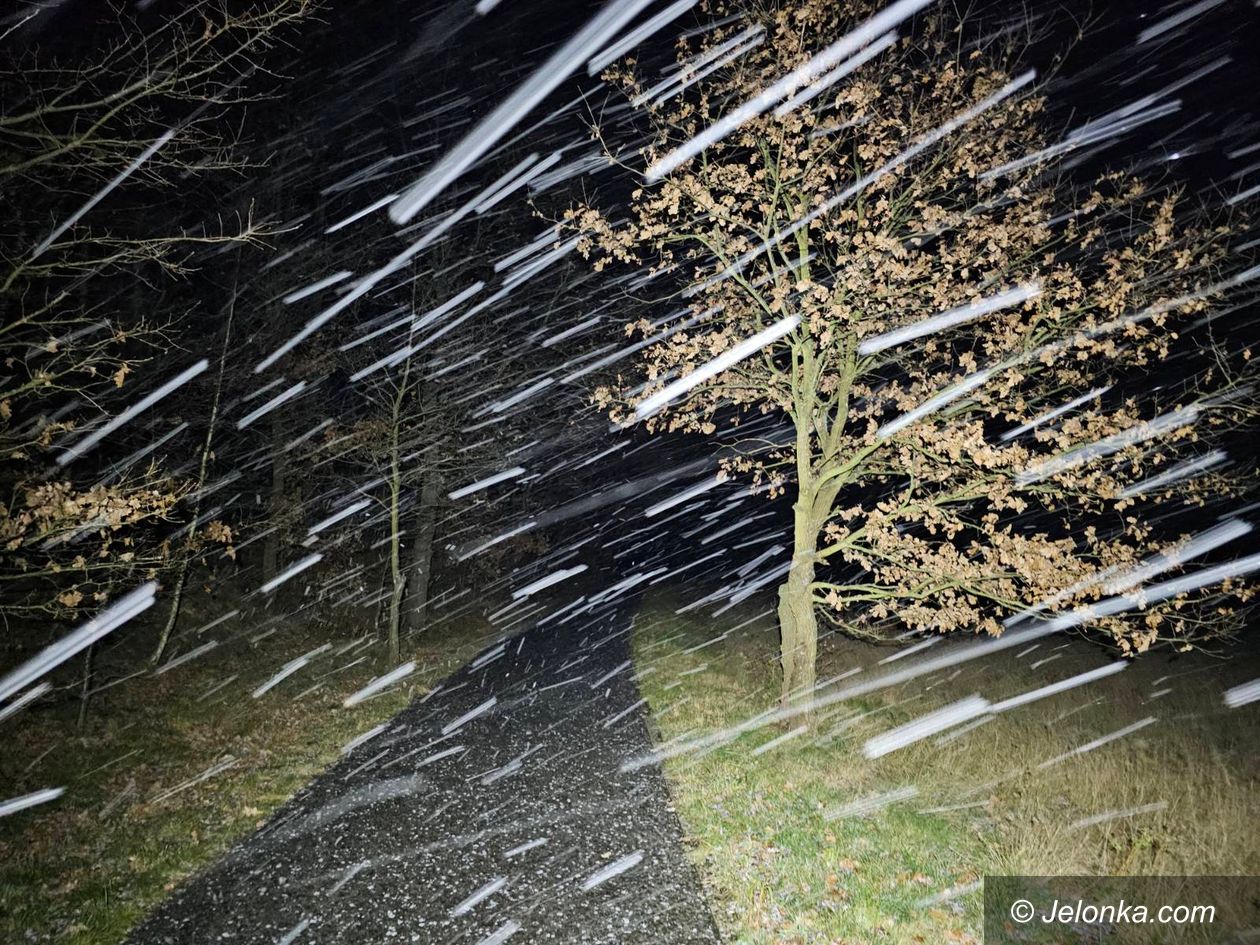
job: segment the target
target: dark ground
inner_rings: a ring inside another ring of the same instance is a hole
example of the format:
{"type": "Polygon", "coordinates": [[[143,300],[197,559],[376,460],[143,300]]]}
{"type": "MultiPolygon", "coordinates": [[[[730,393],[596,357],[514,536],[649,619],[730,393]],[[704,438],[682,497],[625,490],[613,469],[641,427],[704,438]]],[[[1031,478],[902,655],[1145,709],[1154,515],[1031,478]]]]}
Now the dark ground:
{"type": "Polygon", "coordinates": [[[694,872],[683,853],[680,828],[659,769],[651,766],[620,774],[621,761],[647,751],[651,741],[629,664],[630,606],[625,604],[597,618],[583,614],[558,627],[559,619],[509,639],[501,656],[494,647],[450,677],[302,790],[257,832],[241,841],[220,862],[190,879],[131,934],[132,943],[463,943],[669,943],[715,943],[719,941],[694,872]],[[582,886],[599,870],[640,850],[642,861],[585,892],[582,886]],[[506,881],[498,891],[456,916],[460,904],[500,877],[506,881]],[[442,729],[494,697],[496,705],[444,736],[442,729]],[[545,840],[510,857],[515,848],[545,840]]]}

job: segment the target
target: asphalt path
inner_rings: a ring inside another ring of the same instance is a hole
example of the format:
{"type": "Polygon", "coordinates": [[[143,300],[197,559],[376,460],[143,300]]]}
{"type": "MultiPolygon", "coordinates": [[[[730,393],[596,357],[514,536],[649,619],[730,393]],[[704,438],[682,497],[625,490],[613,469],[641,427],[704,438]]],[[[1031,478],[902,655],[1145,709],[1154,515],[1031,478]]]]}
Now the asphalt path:
{"type": "Polygon", "coordinates": [[[625,760],[642,757],[652,745],[630,658],[631,604],[624,602],[602,616],[549,621],[488,649],[319,776],[221,860],[183,883],[131,934],[131,943],[279,943],[283,945],[393,943],[604,943],[682,945],[719,942],[696,876],[687,859],[664,779],[654,764],[622,772],[625,760]]]}

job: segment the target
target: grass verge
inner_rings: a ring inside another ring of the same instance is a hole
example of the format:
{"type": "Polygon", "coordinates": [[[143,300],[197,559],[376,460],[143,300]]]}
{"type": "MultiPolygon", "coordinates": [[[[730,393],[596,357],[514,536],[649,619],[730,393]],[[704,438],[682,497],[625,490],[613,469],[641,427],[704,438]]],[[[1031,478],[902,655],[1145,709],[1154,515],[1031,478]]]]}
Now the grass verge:
{"type": "Polygon", "coordinates": [[[52,786],[66,786],[58,801],[0,820],[0,941],[109,945],[120,942],[147,911],[182,879],[224,852],[233,841],[254,829],[310,779],[337,758],[346,742],[403,709],[416,695],[466,661],[485,641],[485,626],[470,619],[413,642],[402,654],[419,668],[403,685],[346,710],[341,700],[389,668],[381,645],[369,640],[336,656],[354,638],[333,639],[333,648],[256,699],[251,694],[287,662],[321,644],[300,626],[277,623],[273,632],[241,639],[160,675],[143,675],[107,690],[94,701],[85,727],[76,730],[77,701],[26,712],[8,721],[0,778],[4,798],[52,786]],[[197,783],[191,783],[217,765],[231,765],[197,783]]]}
{"type": "MultiPolygon", "coordinates": [[[[982,927],[980,880],[983,875],[1255,874],[1260,871],[1260,825],[1254,813],[1260,774],[1256,751],[1260,712],[1224,708],[1221,687],[1257,674],[1257,668],[1195,654],[1170,659],[1155,653],[1115,676],[998,715],[968,731],[929,738],[873,761],[861,749],[871,736],[976,692],[993,702],[1102,665],[1111,657],[1084,640],[1055,638],[1030,651],[1004,653],[825,709],[807,732],[768,727],[666,760],[665,769],[684,829],[726,942],[751,945],[977,942],[982,927]],[[1133,734],[1044,768],[1040,764],[1148,716],[1158,720],[1133,734]]],[[[636,620],[635,659],[657,738],[665,748],[732,726],[772,705],[777,695],[777,634],[772,614],[678,615],[669,599],[650,599],[636,620]]],[[[820,650],[820,680],[861,668],[867,674],[894,651],[831,636],[820,650]]]]}

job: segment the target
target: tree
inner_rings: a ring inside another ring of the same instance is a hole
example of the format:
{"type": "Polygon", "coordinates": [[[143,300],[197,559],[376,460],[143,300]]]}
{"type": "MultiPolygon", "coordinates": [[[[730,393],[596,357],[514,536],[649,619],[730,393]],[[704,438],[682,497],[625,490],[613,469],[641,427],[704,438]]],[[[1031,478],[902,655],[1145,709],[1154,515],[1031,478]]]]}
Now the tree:
{"type": "MultiPolygon", "coordinates": [[[[629,326],[656,339],[642,353],[638,374],[598,391],[597,401],[623,423],[644,419],[651,430],[710,434],[753,413],[783,415],[794,433],[789,448],[751,444],[727,467],[794,496],[791,565],[779,590],[783,705],[805,707],[812,696],[820,611],[850,633],[871,635],[888,622],[923,633],[968,630],[996,635],[1034,604],[1044,613],[1066,613],[1182,563],[1176,556],[1142,563],[1154,545],[1173,548],[1185,536],[1157,531],[1155,512],[1229,493],[1245,475],[1202,461],[1209,445],[1253,416],[1243,380],[1249,355],[1219,340],[1158,395],[1144,385],[1170,357],[1201,353],[1178,336],[1187,321],[1233,301],[1259,273],[1227,250],[1243,212],[1215,221],[1179,192],[1115,171],[1081,182],[1055,170],[1057,157],[1075,148],[1056,139],[1046,100],[1017,68],[1015,48],[962,42],[962,24],[943,14],[925,17],[900,38],[882,32],[829,71],[807,64],[878,9],[862,2],[803,1],[770,8],[744,7],[739,21],[679,45],[677,78],[685,94],[652,93],[627,65],[610,73],[643,108],[649,181],[632,192],[628,221],[616,225],[590,204],[574,207],[566,218],[599,268],[619,262],[677,274],[694,323],[629,326]],[[762,102],[725,134],[689,142],[760,94],[762,102]],[[712,69],[722,43],[743,53],[712,69]]],[[[1230,626],[1218,611],[1249,597],[1250,589],[1227,582],[1223,590],[1191,590],[1092,620],[1127,654],[1145,650],[1158,640],[1186,641],[1230,626]]]]}
{"type": "Polygon", "coordinates": [[[230,530],[220,522],[198,522],[198,493],[206,474],[207,436],[198,480],[185,481],[170,474],[150,449],[119,457],[126,430],[79,457],[68,448],[187,366],[175,342],[182,304],[175,287],[191,278],[205,251],[255,244],[270,231],[246,212],[236,224],[206,223],[204,180],[249,166],[238,147],[242,107],[259,94],[251,77],[278,35],[307,15],[309,0],[269,0],[244,7],[196,0],[151,28],[113,14],[109,28],[30,47],[0,77],[5,113],[0,119],[0,178],[8,224],[0,241],[0,358],[4,365],[0,386],[0,549],[5,616],[68,615],[108,600],[117,587],[173,569],[181,574],[189,556],[208,542],[230,542],[230,530]],[[193,495],[191,515],[181,500],[193,495]]]}
{"type": "MultiPolygon", "coordinates": [[[[370,414],[353,432],[355,451],[376,468],[384,482],[385,495],[380,500],[387,517],[388,580],[387,643],[390,660],[400,659],[400,641],[403,622],[403,600],[409,584],[423,584],[424,592],[417,604],[422,610],[427,603],[428,574],[432,558],[433,523],[439,478],[437,450],[444,449],[441,427],[434,427],[435,400],[424,376],[431,371],[428,354],[407,353],[396,368],[373,374],[371,382],[362,388],[370,404],[370,414]],[[424,497],[416,503],[414,528],[409,528],[406,520],[410,495],[419,483],[424,497]],[[410,561],[404,560],[408,533],[413,546],[410,561]]],[[[416,621],[408,620],[408,629],[416,629],[416,621]]],[[[416,283],[413,278],[413,313],[416,283]]],[[[410,343],[410,334],[402,345],[410,343]]]]}
{"type": "Polygon", "coordinates": [[[467,292],[442,274],[456,267],[466,278],[470,262],[481,254],[455,255],[482,246],[476,234],[454,247],[438,247],[431,268],[409,272],[410,302],[400,320],[388,312],[393,328],[384,333],[366,332],[367,344],[349,342],[338,351],[339,364],[353,386],[361,415],[348,427],[340,444],[344,457],[338,476],[358,466],[357,479],[365,472],[371,477],[359,490],[373,498],[385,520],[387,608],[386,638],[391,660],[399,658],[402,630],[413,636],[423,629],[428,605],[440,506],[446,488],[486,471],[501,472],[503,454],[520,433],[491,413],[497,435],[480,439],[463,435],[483,425],[493,391],[504,386],[513,369],[510,358],[486,362],[483,356],[508,329],[472,324],[460,327],[458,318],[434,322],[434,318],[467,292]],[[463,329],[447,335],[450,324],[463,329]],[[431,343],[441,338],[440,349],[431,343]]]}

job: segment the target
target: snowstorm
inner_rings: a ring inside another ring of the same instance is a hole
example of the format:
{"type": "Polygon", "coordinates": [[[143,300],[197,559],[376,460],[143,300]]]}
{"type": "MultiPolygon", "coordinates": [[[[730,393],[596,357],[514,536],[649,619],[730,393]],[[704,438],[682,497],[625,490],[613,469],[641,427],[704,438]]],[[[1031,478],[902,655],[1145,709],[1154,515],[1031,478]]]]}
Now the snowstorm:
{"type": "Polygon", "coordinates": [[[526,945],[994,945],[1260,942],[1260,219],[1260,2],[862,0],[17,0],[0,13],[0,617],[0,942],[82,945],[526,945]]]}

